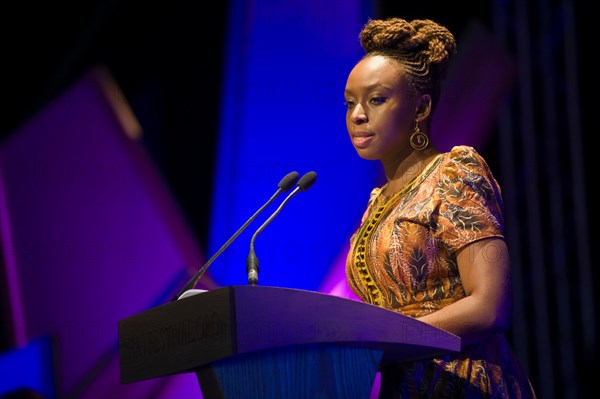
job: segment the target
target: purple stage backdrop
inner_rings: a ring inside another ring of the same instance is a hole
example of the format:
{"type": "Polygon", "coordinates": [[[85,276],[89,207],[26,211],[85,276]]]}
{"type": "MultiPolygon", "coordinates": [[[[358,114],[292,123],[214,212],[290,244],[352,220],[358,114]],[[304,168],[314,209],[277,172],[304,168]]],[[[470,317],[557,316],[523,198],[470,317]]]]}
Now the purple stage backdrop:
{"type": "MultiPolygon", "coordinates": [[[[127,386],[118,384],[117,321],[168,300],[201,264],[203,255],[160,176],[138,140],[141,130],[118,87],[103,68],[93,69],[52,103],[14,133],[0,148],[1,194],[0,209],[5,272],[8,277],[12,323],[17,344],[22,346],[40,337],[52,337],[56,353],[57,397],[97,398],[118,397],[147,397],[143,392],[152,392],[151,397],[179,379],[154,381],[127,386]]],[[[200,392],[195,376],[191,381],[188,392],[200,392]]],[[[210,284],[210,279],[203,279],[202,284],[210,284]]]]}

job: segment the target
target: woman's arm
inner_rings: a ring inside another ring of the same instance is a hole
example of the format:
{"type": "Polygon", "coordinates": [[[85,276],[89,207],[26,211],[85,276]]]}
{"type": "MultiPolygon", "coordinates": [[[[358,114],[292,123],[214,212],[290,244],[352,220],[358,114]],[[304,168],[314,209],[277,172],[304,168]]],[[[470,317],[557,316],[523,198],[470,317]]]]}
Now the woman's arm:
{"type": "Polygon", "coordinates": [[[490,333],[506,330],[510,325],[512,314],[512,298],[509,253],[505,241],[499,238],[490,238],[477,241],[462,248],[457,254],[458,267],[466,297],[435,312],[417,319],[461,337],[463,346],[476,343],[490,333]]]}

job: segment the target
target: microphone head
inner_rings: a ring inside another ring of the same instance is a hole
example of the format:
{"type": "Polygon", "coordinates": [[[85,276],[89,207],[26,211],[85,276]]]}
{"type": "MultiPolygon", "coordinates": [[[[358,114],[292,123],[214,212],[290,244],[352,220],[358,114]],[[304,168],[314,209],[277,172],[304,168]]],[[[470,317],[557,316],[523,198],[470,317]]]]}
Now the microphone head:
{"type": "Polygon", "coordinates": [[[279,181],[278,187],[282,192],[286,192],[290,190],[294,185],[298,179],[299,174],[295,171],[293,171],[284,176],[280,182],[279,181]]]}
{"type": "Polygon", "coordinates": [[[316,179],[316,174],[314,171],[310,171],[303,175],[300,179],[297,184],[301,191],[305,191],[308,189],[315,183],[316,179]]]}

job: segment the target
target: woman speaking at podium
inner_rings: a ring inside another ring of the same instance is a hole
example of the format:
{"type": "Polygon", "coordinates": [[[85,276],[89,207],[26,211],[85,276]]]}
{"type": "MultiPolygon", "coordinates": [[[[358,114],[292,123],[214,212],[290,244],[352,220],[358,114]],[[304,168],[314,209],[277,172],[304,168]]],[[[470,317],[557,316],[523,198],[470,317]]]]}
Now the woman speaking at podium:
{"type": "Polygon", "coordinates": [[[439,152],[429,141],[430,123],[440,95],[440,85],[457,47],[452,33],[435,21],[392,19],[369,20],[358,35],[365,54],[349,73],[345,89],[346,123],[352,143],[361,159],[380,161],[387,180],[383,186],[373,189],[359,228],[352,236],[346,269],[348,283],[356,295],[366,302],[410,316],[461,337],[462,351],[435,358],[388,366],[381,370],[380,398],[536,398],[530,383],[505,336],[511,320],[511,290],[509,253],[504,239],[501,190],[482,156],[471,146],[457,145],[447,152],[439,152]]]}

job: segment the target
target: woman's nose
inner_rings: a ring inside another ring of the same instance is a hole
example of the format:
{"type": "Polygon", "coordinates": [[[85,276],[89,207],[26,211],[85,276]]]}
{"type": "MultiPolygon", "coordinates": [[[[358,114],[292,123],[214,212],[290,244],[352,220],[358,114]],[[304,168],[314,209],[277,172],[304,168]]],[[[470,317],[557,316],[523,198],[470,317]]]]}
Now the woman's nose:
{"type": "Polygon", "coordinates": [[[364,111],[364,108],[359,104],[357,104],[352,111],[351,118],[352,121],[356,124],[361,124],[366,122],[367,121],[367,117],[364,111]]]}

